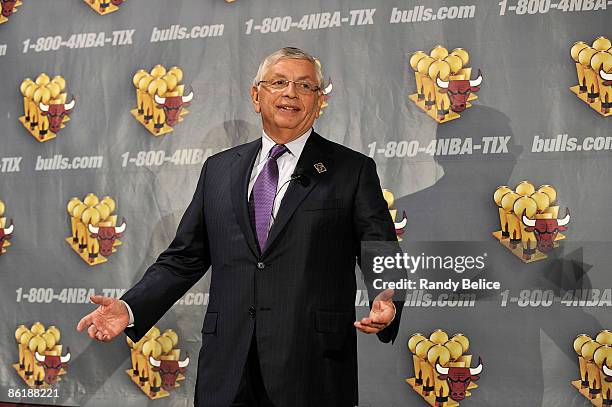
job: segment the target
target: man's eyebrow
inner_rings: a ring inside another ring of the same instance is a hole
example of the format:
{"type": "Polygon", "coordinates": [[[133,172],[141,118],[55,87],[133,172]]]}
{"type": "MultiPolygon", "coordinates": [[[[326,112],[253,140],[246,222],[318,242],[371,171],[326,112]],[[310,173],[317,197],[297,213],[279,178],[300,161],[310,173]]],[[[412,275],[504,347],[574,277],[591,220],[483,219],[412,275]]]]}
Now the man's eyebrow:
{"type": "MultiPolygon", "coordinates": [[[[307,75],[305,76],[301,76],[296,78],[295,80],[297,81],[301,81],[306,79],[311,80],[313,79],[309,76],[307,75]]],[[[283,74],[275,74],[271,76],[275,79],[279,78],[288,79],[286,78],[288,77],[283,74]]]]}

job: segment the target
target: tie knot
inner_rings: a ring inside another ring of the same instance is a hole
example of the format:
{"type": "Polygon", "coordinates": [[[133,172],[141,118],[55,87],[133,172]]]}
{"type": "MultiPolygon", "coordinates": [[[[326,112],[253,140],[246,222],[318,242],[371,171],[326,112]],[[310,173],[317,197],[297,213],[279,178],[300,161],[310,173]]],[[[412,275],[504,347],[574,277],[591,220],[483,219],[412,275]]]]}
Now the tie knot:
{"type": "Polygon", "coordinates": [[[286,152],[288,151],[288,149],[285,145],[281,144],[277,144],[271,148],[269,155],[269,158],[276,160],[277,159],[286,152]]]}

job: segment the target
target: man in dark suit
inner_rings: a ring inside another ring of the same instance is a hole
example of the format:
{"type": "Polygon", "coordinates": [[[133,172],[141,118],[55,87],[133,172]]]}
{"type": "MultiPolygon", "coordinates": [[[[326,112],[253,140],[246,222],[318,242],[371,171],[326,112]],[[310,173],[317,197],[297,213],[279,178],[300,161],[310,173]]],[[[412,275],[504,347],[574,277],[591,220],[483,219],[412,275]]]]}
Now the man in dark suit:
{"type": "Polygon", "coordinates": [[[100,297],[91,297],[100,307],[79,322],[78,330],[88,329],[89,337],[106,342],[123,331],[134,341],[139,340],[188,289],[212,266],[209,302],[202,329],[202,347],[199,355],[195,402],[197,406],[353,407],[357,402],[356,328],[364,333],[376,333],[383,342],[392,341],[397,335],[403,302],[394,303],[391,289],[376,293],[372,286],[374,275],[362,248],[364,242],[392,242],[397,246],[394,228],[372,159],[323,138],[311,129],[325,99],[321,70],[311,56],[296,48],[283,48],[266,58],[260,66],[251,91],[254,110],[262,115],[263,137],[212,156],[204,164],[193,199],[180,222],[176,236],[169,247],[147,271],[141,280],[119,300],[100,297]],[[370,315],[355,322],[355,261],[360,263],[372,300],[370,315]]]}

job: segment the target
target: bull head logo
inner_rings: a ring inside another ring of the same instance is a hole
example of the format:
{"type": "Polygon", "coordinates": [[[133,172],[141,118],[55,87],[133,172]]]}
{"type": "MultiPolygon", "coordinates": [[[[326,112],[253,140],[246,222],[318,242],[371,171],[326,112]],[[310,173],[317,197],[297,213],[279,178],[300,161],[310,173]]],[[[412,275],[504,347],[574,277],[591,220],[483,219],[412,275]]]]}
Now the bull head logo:
{"type": "Polygon", "coordinates": [[[65,116],[70,114],[75,105],[75,100],[73,96],[71,101],[67,103],[53,104],[47,105],[42,102],[39,103],[39,107],[43,116],[48,116],[49,122],[49,128],[53,133],[57,133],[61,128],[62,123],[65,116]]]}
{"type": "Polygon", "coordinates": [[[69,349],[67,349],[67,354],[64,356],[58,356],[42,355],[36,351],[35,353],[35,357],[38,364],[44,367],[45,375],[45,381],[47,384],[51,384],[56,381],[60,372],[62,368],[66,367],[70,359],[71,355],[69,349]]]}
{"type": "Polygon", "coordinates": [[[437,77],[436,80],[437,85],[440,89],[440,93],[447,93],[451,102],[451,109],[455,112],[459,113],[465,110],[467,106],[467,101],[470,93],[479,91],[482,80],[482,75],[479,69],[477,78],[473,80],[458,80],[444,81],[437,77]]]}
{"type": "Polygon", "coordinates": [[[333,85],[330,77],[328,80],[328,84],[319,90],[321,90],[321,98],[323,102],[320,109],[319,114],[322,114],[323,110],[327,107],[329,106],[328,100],[329,100],[331,96],[330,96],[333,89],[333,85]]]}
{"type": "Polygon", "coordinates": [[[1,4],[2,8],[2,16],[6,17],[8,18],[13,12],[14,11],[17,0],[2,0],[1,4]]]}
{"type": "Polygon", "coordinates": [[[602,68],[600,71],[600,76],[603,81],[603,85],[608,86],[612,86],[612,73],[606,73],[602,68]]]}
{"type": "Polygon", "coordinates": [[[466,391],[468,386],[471,381],[477,381],[480,377],[483,367],[480,357],[478,366],[474,368],[458,367],[452,367],[444,368],[438,363],[435,364],[436,372],[440,374],[439,379],[447,381],[450,389],[450,398],[456,401],[460,401],[464,399],[466,395],[466,391]]]}
{"type": "Polygon", "coordinates": [[[612,369],[608,368],[607,365],[606,360],[603,361],[602,368],[603,372],[605,375],[606,376],[605,381],[610,382],[612,382],[612,369]]]}
{"type": "Polygon", "coordinates": [[[183,106],[189,105],[192,100],[194,95],[193,91],[190,87],[186,95],[180,96],[173,96],[161,97],[156,94],[154,96],[155,102],[161,107],[162,107],[166,115],[166,122],[169,126],[173,126],[178,122],[180,115],[180,111],[183,106]]]}
{"type": "Polygon", "coordinates": [[[528,232],[533,232],[536,237],[538,250],[544,253],[551,251],[554,247],[554,242],[559,231],[564,231],[568,229],[567,226],[570,220],[569,208],[566,208],[566,216],[561,219],[530,219],[523,214],[522,221],[527,227],[524,229],[528,232]]]}
{"type": "Polygon", "coordinates": [[[100,248],[100,253],[104,256],[110,256],[112,253],[113,244],[117,238],[122,237],[124,232],[126,228],[126,223],[124,218],[120,226],[112,227],[106,227],[102,226],[96,227],[91,224],[88,224],[88,229],[91,234],[91,238],[97,238],[99,242],[100,248]]]}
{"type": "Polygon", "coordinates": [[[407,218],[406,213],[407,212],[403,211],[403,216],[401,221],[399,222],[394,222],[395,232],[396,230],[396,235],[400,236],[401,235],[404,233],[404,228],[406,227],[407,223],[407,218]]]}
{"type": "Polygon", "coordinates": [[[184,373],[185,370],[189,363],[188,353],[186,359],[182,361],[170,360],[158,360],[149,355],[149,363],[153,366],[153,370],[160,373],[162,381],[162,388],[167,391],[172,390],[175,386],[176,380],[179,373],[184,373]]]}
{"type": "Polygon", "coordinates": [[[323,89],[323,95],[327,96],[331,93],[333,89],[333,85],[330,78],[327,86],[323,89]]]}
{"type": "Polygon", "coordinates": [[[2,247],[5,241],[10,239],[12,237],[12,233],[14,228],[12,218],[9,222],[10,224],[11,225],[5,228],[0,228],[0,256],[2,253],[2,247]]]}

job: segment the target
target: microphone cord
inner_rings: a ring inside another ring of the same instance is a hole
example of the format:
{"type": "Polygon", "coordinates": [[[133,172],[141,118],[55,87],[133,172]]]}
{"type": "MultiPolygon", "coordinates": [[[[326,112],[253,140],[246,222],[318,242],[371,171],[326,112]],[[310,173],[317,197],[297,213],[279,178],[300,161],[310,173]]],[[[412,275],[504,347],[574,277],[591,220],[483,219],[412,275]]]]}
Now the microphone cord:
{"type": "Polygon", "coordinates": [[[294,180],[298,180],[304,175],[300,173],[297,174],[294,172],[289,179],[285,181],[277,191],[274,196],[272,204],[271,214],[270,214],[272,221],[270,222],[270,226],[269,230],[271,229],[272,225],[275,221],[274,210],[275,201],[279,194],[282,189],[289,183],[294,180]]]}

